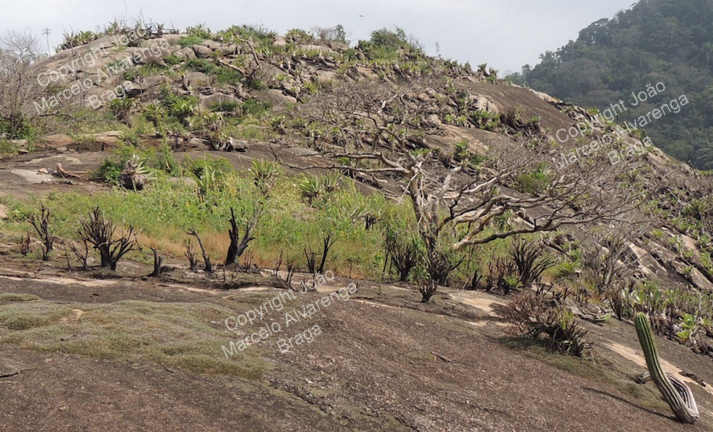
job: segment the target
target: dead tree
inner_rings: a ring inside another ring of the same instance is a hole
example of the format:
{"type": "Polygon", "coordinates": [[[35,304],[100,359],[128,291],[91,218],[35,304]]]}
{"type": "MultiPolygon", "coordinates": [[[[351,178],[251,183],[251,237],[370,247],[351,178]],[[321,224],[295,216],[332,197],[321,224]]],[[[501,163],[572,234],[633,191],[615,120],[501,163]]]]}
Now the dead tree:
{"type": "MultiPolygon", "coordinates": [[[[327,125],[331,135],[322,133],[319,147],[326,164],[303,167],[288,166],[297,170],[328,169],[349,173],[354,177],[378,185],[400,180],[404,195],[408,197],[415,217],[415,228],[425,247],[425,258],[440,261],[426,264],[427,270],[442,270],[441,259],[449,250],[457,252],[475,246],[517,235],[555,230],[568,225],[609,223],[636,208],[639,193],[632,189],[623,187],[616,177],[625,169],[624,164],[602,167],[602,160],[589,159],[559,170],[548,169],[548,185],[534,195],[518,192],[513,188],[519,175],[535,171],[537,166],[549,162],[548,154],[541,148],[515,138],[502,138],[503,142],[491,147],[485,160],[475,170],[468,164],[441,157],[435,152],[412,152],[423,145],[417,138],[429,126],[424,111],[437,106],[437,98],[428,95],[447,94],[447,90],[437,81],[395,85],[366,80],[342,85],[319,93],[297,114],[327,125]],[[516,224],[498,225],[497,221],[503,218],[515,219],[516,224]],[[451,242],[451,233],[457,233],[451,242]]],[[[443,280],[440,274],[430,274],[430,280],[438,283],[443,280]]],[[[437,289],[430,286],[427,293],[437,289]]]]}
{"type": "Polygon", "coordinates": [[[49,261],[49,254],[53,249],[54,238],[53,237],[53,232],[50,227],[50,223],[51,210],[41,203],[40,214],[33,214],[28,217],[28,221],[32,226],[43,244],[42,255],[42,261],[49,261]]]}
{"type": "Polygon", "coordinates": [[[585,270],[585,275],[594,285],[598,293],[603,294],[607,287],[621,283],[636,270],[638,261],[634,255],[629,253],[631,242],[646,231],[646,225],[642,222],[623,222],[597,227],[589,231],[589,238],[582,249],[582,260],[585,270]]]}
{"type": "Polygon", "coordinates": [[[188,235],[196,237],[202,254],[205,265],[205,271],[208,273],[213,273],[213,268],[210,259],[206,252],[201,240],[198,234],[195,229],[192,228],[188,231],[188,235]]]}
{"type": "Polygon", "coordinates": [[[323,274],[326,261],[329,251],[334,245],[336,241],[336,239],[333,233],[327,233],[323,239],[323,249],[320,264],[318,269],[318,273],[323,274]]]}
{"type": "Polygon", "coordinates": [[[283,255],[284,251],[281,251],[280,254],[279,258],[275,261],[274,274],[275,277],[277,277],[279,273],[279,271],[282,265],[283,259],[283,255]]]}
{"type": "Polygon", "coordinates": [[[163,258],[159,256],[158,251],[154,247],[150,247],[151,250],[153,254],[154,262],[154,267],[153,272],[148,276],[151,277],[160,277],[162,269],[162,266],[163,258]]]}
{"type": "Polygon", "coordinates": [[[9,139],[22,138],[30,123],[39,117],[48,116],[58,111],[59,107],[54,106],[50,107],[47,101],[50,96],[47,87],[40,86],[35,68],[36,63],[42,58],[42,50],[38,40],[29,33],[10,32],[0,38],[0,93],[0,123],[4,124],[9,139]],[[41,109],[34,108],[33,104],[41,107],[41,109]]]}
{"type": "Polygon", "coordinates": [[[194,250],[192,241],[190,239],[186,239],[185,246],[186,244],[186,250],[184,256],[188,259],[189,263],[189,271],[195,271],[197,267],[198,261],[194,250]]]}
{"type": "Polygon", "coordinates": [[[88,266],[89,246],[87,240],[82,241],[84,247],[81,251],[73,242],[70,246],[71,250],[75,256],[80,262],[82,265],[82,270],[87,270],[88,266]]]}
{"type": "Polygon", "coordinates": [[[231,214],[230,222],[231,226],[229,230],[230,242],[225,262],[226,267],[227,265],[234,264],[243,253],[248,246],[250,241],[256,239],[252,235],[262,213],[262,208],[260,205],[255,211],[251,220],[246,225],[242,238],[240,236],[238,224],[235,217],[234,210],[232,207],[230,208],[231,214]]]}
{"type": "Polygon", "coordinates": [[[309,253],[307,249],[308,248],[304,248],[304,254],[305,254],[308,271],[309,273],[316,274],[316,254],[315,252],[310,250],[309,253]]]}
{"type": "Polygon", "coordinates": [[[618,319],[622,319],[628,312],[628,307],[622,292],[627,288],[633,289],[633,281],[631,277],[638,268],[639,261],[636,255],[631,252],[633,241],[642,235],[647,231],[648,225],[641,221],[636,222],[624,221],[600,226],[590,230],[589,237],[584,243],[582,249],[582,261],[584,265],[584,277],[593,284],[598,293],[603,295],[608,301],[618,319]]]}
{"type": "Polygon", "coordinates": [[[99,250],[100,256],[100,264],[102,268],[108,268],[115,272],[119,260],[138,245],[135,230],[133,226],[129,226],[129,229],[116,238],[115,238],[116,227],[111,220],[105,219],[103,211],[96,207],[90,215],[89,220],[83,219],[80,220],[81,227],[78,233],[81,240],[93,245],[95,249],[99,250]]]}

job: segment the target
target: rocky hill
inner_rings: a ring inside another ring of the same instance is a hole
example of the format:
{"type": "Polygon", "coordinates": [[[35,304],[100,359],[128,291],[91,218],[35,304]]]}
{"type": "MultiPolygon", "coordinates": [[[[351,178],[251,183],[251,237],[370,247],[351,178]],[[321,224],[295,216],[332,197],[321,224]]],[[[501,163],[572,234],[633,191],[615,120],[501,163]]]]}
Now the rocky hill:
{"type": "Polygon", "coordinates": [[[635,384],[632,378],[645,370],[631,319],[637,311],[649,314],[666,369],[690,385],[702,412],[696,430],[711,427],[710,367],[713,304],[711,177],[665,155],[642,134],[591,111],[498,78],[495,70],[429,57],[401,31],[382,30],[351,47],[336,28],[315,35],[295,29],[284,36],[245,26],[214,32],[199,26],[180,34],[165,34],[159,26],[134,26],[67,40],[63,51],[22,68],[22,101],[6,125],[0,179],[0,330],[2,399],[13,401],[2,414],[7,430],[150,429],[222,430],[241,426],[264,430],[627,430],[632,423],[644,430],[681,430],[651,384],[635,384]],[[290,287],[298,291],[294,314],[321,307],[283,335],[271,336],[274,323],[287,324],[289,311],[271,309],[271,323],[226,330],[227,320],[266,306],[290,287]],[[524,331],[516,316],[525,301],[532,301],[532,320],[575,331],[564,336],[524,331]],[[337,278],[308,290],[304,282],[328,271],[337,278]],[[103,242],[92,242],[91,228],[111,227],[118,226],[103,242]],[[51,397],[40,393],[39,382],[50,383],[51,397]],[[265,329],[257,342],[244,339],[265,329]],[[54,404],[46,413],[37,400],[54,404]]]}

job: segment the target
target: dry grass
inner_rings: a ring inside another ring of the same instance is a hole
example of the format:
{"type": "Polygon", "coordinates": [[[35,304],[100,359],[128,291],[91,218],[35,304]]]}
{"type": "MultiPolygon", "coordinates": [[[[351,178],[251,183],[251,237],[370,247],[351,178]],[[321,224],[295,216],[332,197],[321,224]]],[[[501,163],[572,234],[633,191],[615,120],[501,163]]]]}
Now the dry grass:
{"type": "Polygon", "coordinates": [[[220,347],[238,339],[235,335],[228,332],[222,324],[224,319],[236,312],[228,308],[210,303],[151,303],[139,301],[122,301],[111,304],[94,305],[84,304],[59,304],[42,301],[29,303],[17,303],[0,311],[0,324],[11,330],[2,341],[45,352],[59,352],[99,358],[146,358],[165,365],[185,368],[195,373],[227,374],[252,379],[258,379],[268,367],[259,355],[258,347],[253,346],[236,355],[227,358],[220,347]]]}
{"type": "Polygon", "coordinates": [[[0,302],[23,302],[40,300],[40,298],[34,295],[28,294],[3,293],[0,293],[0,302]]]}

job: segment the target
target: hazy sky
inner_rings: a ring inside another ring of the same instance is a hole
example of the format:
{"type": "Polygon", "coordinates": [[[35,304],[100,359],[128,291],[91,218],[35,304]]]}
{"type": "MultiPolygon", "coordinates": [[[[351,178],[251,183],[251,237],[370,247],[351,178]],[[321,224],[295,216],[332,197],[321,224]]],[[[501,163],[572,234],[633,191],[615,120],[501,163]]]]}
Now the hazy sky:
{"type": "Polygon", "coordinates": [[[259,24],[283,34],[291,28],[309,29],[316,26],[327,27],[342,23],[352,40],[367,39],[373,30],[398,26],[417,37],[430,54],[435,54],[437,42],[442,56],[476,65],[486,62],[502,72],[517,71],[526,63],[537,64],[539,54],[559,47],[576,38],[580,29],[601,18],[611,18],[617,11],[630,7],[635,0],[600,0],[596,2],[564,0],[367,0],[246,1],[208,0],[180,2],[165,0],[0,0],[0,35],[9,30],[30,30],[44,41],[43,28],[50,28],[49,41],[53,51],[60,42],[64,31],[93,30],[115,18],[134,17],[140,14],[146,19],[178,28],[203,23],[214,31],[236,24],[259,24]]]}

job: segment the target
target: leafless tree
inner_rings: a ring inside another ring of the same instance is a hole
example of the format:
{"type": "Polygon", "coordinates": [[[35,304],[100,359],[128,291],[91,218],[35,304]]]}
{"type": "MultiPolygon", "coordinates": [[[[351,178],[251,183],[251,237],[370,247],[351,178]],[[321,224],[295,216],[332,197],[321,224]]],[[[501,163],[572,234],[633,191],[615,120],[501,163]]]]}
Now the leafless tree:
{"type": "Polygon", "coordinates": [[[584,265],[584,277],[593,284],[595,289],[607,299],[620,320],[623,316],[625,307],[622,302],[622,292],[627,285],[631,285],[630,277],[638,268],[638,258],[630,251],[633,241],[643,235],[647,228],[646,223],[640,222],[615,222],[590,229],[589,235],[582,248],[582,261],[584,265]]]}
{"type": "Polygon", "coordinates": [[[262,206],[258,206],[254,212],[250,221],[246,224],[242,238],[240,236],[239,227],[235,217],[234,209],[230,207],[231,215],[230,221],[231,227],[229,230],[230,242],[225,262],[226,266],[235,263],[238,258],[242,255],[249,244],[249,242],[256,238],[252,235],[262,213],[262,206]]]}
{"type": "Polygon", "coordinates": [[[5,128],[0,128],[0,136],[4,129],[10,138],[16,138],[21,135],[30,120],[38,115],[31,102],[43,96],[44,90],[37,82],[37,72],[32,68],[42,57],[40,45],[37,38],[28,33],[10,32],[0,38],[0,122],[5,124],[5,128]]]}
{"type": "Polygon", "coordinates": [[[186,239],[185,243],[186,247],[185,256],[189,262],[189,268],[192,272],[196,270],[198,261],[196,255],[195,251],[193,248],[193,244],[190,239],[186,239]]]}
{"type": "Polygon", "coordinates": [[[73,242],[70,246],[70,248],[74,255],[79,260],[82,265],[82,270],[87,270],[88,266],[89,246],[87,240],[83,240],[83,250],[79,249],[73,242]]]}
{"type": "MultiPolygon", "coordinates": [[[[456,163],[431,151],[414,151],[425,147],[422,137],[425,131],[439,132],[428,116],[438,113],[438,99],[449,91],[439,79],[429,78],[401,85],[370,81],[348,83],[320,93],[298,114],[323,127],[313,127],[313,131],[329,131],[312,134],[313,143],[326,161],[324,165],[307,167],[339,170],[381,185],[393,185],[395,179],[409,199],[417,222],[417,229],[426,249],[425,259],[439,260],[445,252],[442,239],[455,232],[459,233],[446,248],[455,251],[522,234],[557,230],[563,226],[612,221],[632,210],[637,200],[636,191],[621,188],[616,178],[622,165],[601,169],[601,161],[583,160],[569,168],[548,171],[549,185],[537,194],[520,193],[510,187],[519,175],[531,172],[548,159],[543,151],[517,139],[500,138],[503,142],[490,148],[486,160],[475,167],[470,162],[456,163]],[[509,215],[517,221],[511,226],[498,227],[494,222],[509,215]]],[[[441,269],[439,262],[426,263],[426,269],[441,269]]],[[[438,288],[428,287],[428,294],[438,288]]],[[[437,274],[430,277],[438,282],[437,274]]]]}
{"type": "Polygon", "coordinates": [[[203,258],[205,265],[205,269],[206,273],[213,273],[213,267],[209,257],[206,252],[202,242],[199,235],[195,229],[191,228],[188,232],[188,235],[196,237],[197,240],[202,253],[203,258]]]}
{"type": "Polygon", "coordinates": [[[162,267],[163,259],[158,253],[157,249],[153,247],[150,248],[153,254],[154,262],[154,267],[153,272],[148,276],[153,277],[160,277],[162,271],[162,267]]]}
{"type": "Polygon", "coordinates": [[[585,243],[582,252],[582,259],[585,267],[586,275],[593,283],[598,292],[602,293],[607,286],[620,282],[633,273],[637,269],[638,259],[630,252],[631,242],[645,233],[645,224],[640,223],[613,223],[590,230],[588,239],[585,243]]]}

